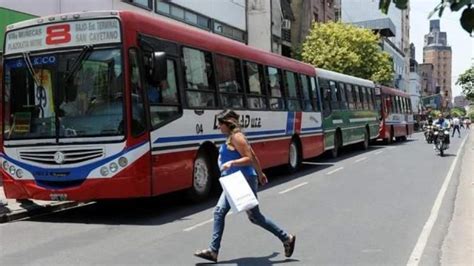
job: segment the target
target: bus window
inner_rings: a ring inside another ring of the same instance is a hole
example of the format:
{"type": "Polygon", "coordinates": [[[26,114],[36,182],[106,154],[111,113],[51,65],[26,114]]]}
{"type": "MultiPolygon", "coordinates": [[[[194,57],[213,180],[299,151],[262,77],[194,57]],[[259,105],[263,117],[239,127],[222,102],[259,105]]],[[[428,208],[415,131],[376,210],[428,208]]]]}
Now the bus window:
{"type": "Polygon", "coordinates": [[[177,80],[176,63],[174,60],[168,59],[167,62],[167,80],[162,82],[157,85],[152,84],[148,83],[147,90],[151,122],[152,128],[157,128],[158,126],[175,118],[180,114],[180,107],[178,93],[177,80]]]}
{"type": "Polygon", "coordinates": [[[329,83],[329,81],[325,79],[321,78],[319,78],[319,84],[322,100],[323,104],[322,108],[325,115],[329,115],[331,111],[331,93],[329,83]]]}
{"type": "Polygon", "coordinates": [[[359,87],[354,85],[353,88],[353,94],[354,106],[356,110],[359,109],[361,109],[361,107],[359,95],[359,87]]]}
{"type": "Polygon", "coordinates": [[[300,74],[299,76],[300,78],[302,94],[303,102],[303,110],[306,111],[312,111],[313,109],[313,107],[310,93],[310,87],[308,81],[308,77],[305,75],[300,74]]]}
{"type": "Polygon", "coordinates": [[[264,84],[263,79],[262,70],[262,66],[260,66],[255,63],[245,62],[244,73],[245,71],[245,78],[247,90],[247,105],[249,109],[267,109],[265,94],[265,90],[262,90],[262,84],[264,84]]]}
{"type": "Polygon", "coordinates": [[[329,81],[330,92],[331,98],[331,105],[333,109],[340,109],[339,103],[340,101],[340,92],[339,92],[335,82],[333,81],[329,81]]]}
{"type": "Polygon", "coordinates": [[[339,82],[338,85],[338,91],[340,94],[340,108],[343,109],[347,109],[347,97],[346,93],[345,84],[341,82],[339,82]]]}
{"type": "Polygon", "coordinates": [[[132,112],[131,131],[133,136],[137,136],[141,134],[145,131],[146,127],[144,111],[143,100],[143,86],[141,82],[140,74],[138,64],[138,58],[137,53],[135,49],[131,49],[129,52],[130,70],[130,74],[132,106],[132,112]]]}
{"type": "Polygon", "coordinates": [[[316,111],[321,111],[320,106],[318,94],[315,78],[314,77],[310,77],[311,91],[311,95],[313,99],[314,106],[316,111]]]}
{"type": "Polygon", "coordinates": [[[390,95],[389,98],[390,96],[390,101],[391,113],[395,113],[397,112],[395,98],[394,96],[390,95]]]}
{"type": "Polygon", "coordinates": [[[270,108],[274,110],[282,110],[285,108],[283,98],[282,88],[281,83],[282,79],[281,78],[281,70],[271,67],[267,67],[268,81],[269,90],[270,94],[270,108]]]}
{"type": "Polygon", "coordinates": [[[356,108],[356,106],[354,100],[354,90],[352,85],[350,84],[346,84],[346,95],[348,103],[349,109],[351,110],[355,110],[356,108]]]}
{"type": "Polygon", "coordinates": [[[189,107],[216,107],[215,92],[215,88],[213,85],[213,75],[211,54],[207,52],[203,52],[195,49],[184,47],[182,50],[185,69],[186,89],[186,99],[189,107]]]}
{"type": "Polygon", "coordinates": [[[365,105],[364,101],[365,97],[365,88],[363,87],[359,87],[359,95],[360,109],[363,110],[365,109],[365,105]]]}
{"type": "Polygon", "coordinates": [[[216,55],[215,60],[216,64],[216,68],[217,84],[219,89],[221,105],[225,108],[231,108],[236,109],[243,108],[244,105],[243,100],[243,94],[240,63],[239,60],[219,55],[216,55]]]}
{"type": "Polygon", "coordinates": [[[291,111],[301,111],[301,106],[299,97],[298,92],[297,81],[294,73],[293,72],[285,71],[286,82],[287,94],[287,102],[288,110],[291,111]]]}

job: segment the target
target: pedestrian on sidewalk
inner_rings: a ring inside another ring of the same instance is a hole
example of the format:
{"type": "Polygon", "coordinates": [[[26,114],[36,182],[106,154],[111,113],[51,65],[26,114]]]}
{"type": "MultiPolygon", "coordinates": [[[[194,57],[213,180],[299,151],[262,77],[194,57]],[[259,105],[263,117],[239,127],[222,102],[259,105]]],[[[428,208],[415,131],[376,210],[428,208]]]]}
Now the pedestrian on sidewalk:
{"type": "Polygon", "coordinates": [[[461,137],[460,128],[460,120],[456,115],[453,119],[452,123],[453,125],[453,130],[451,138],[452,136],[453,138],[456,131],[458,132],[458,136],[459,138],[461,137]]]}
{"type": "MultiPolygon", "coordinates": [[[[263,172],[259,161],[241,130],[239,123],[239,115],[231,110],[226,110],[216,115],[221,132],[227,136],[227,141],[220,146],[218,163],[221,170],[221,175],[224,176],[240,171],[243,173],[253,192],[257,197],[258,182],[263,185],[268,182],[266,175],[263,172]]],[[[215,262],[217,261],[221,241],[223,234],[226,215],[231,208],[223,191],[214,210],[213,232],[209,248],[194,253],[195,256],[215,262]]],[[[290,257],[294,250],[296,237],[286,232],[278,226],[270,219],[261,213],[258,205],[247,211],[247,216],[251,222],[259,226],[272,233],[282,241],[286,257],[290,257]]]]}

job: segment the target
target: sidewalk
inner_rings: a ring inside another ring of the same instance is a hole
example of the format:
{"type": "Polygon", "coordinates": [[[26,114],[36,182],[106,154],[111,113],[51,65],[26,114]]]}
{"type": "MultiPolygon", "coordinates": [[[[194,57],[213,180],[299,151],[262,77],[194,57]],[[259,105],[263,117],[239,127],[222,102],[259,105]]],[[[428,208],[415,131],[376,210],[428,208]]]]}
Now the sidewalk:
{"type": "Polygon", "coordinates": [[[19,202],[14,199],[6,199],[3,188],[3,183],[0,177],[0,223],[3,223],[11,221],[29,217],[33,215],[37,215],[54,211],[60,210],[71,207],[76,206],[81,203],[69,201],[62,202],[52,201],[30,200],[24,200],[19,202]]]}
{"type": "Polygon", "coordinates": [[[464,148],[464,155],[461,159],[461,169],[455,202],[454,213],[442,246],[441,265],[474,265],[474,177],[474,133],[470,132],[464,148]]]}

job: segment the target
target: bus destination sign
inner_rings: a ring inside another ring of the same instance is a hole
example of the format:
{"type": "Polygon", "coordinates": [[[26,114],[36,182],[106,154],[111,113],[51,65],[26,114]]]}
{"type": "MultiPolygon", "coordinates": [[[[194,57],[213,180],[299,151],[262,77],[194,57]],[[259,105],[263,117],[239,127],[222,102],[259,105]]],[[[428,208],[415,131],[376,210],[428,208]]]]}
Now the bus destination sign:
{"type": "Polygon", "coordinates": [[[115,19],[87,20],[50,24],[11,31],[7,33],[5,45],[5,55],[9,54],[18,53],[56,48],[89,45],[111,43],[121,43],[121,35],[119,21],[115,19]]]}

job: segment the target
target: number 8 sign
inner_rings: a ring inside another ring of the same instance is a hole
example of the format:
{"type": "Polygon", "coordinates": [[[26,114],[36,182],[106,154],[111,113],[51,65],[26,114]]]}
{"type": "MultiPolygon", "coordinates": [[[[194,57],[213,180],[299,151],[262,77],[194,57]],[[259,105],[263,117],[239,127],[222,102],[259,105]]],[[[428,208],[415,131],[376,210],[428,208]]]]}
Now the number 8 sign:
{"type": "Polygon", "coordinates": [[[47,27],[46,32],[47,33],[46,40],[46,44],[49,45],[67,43],[71,41],[70,26],[69,24],[63,24],[59,25],[56,25],[47,27]]]}

